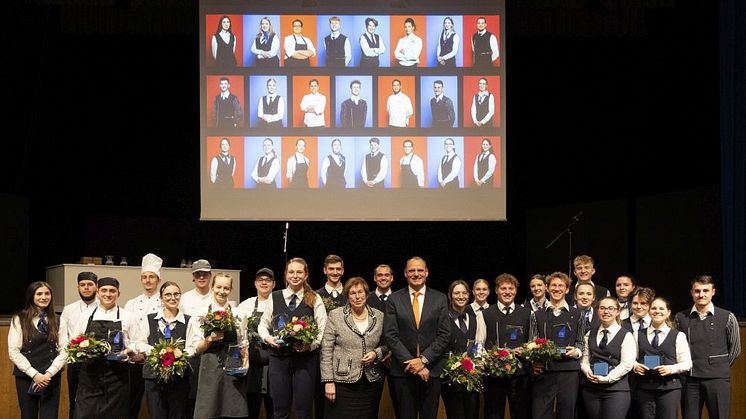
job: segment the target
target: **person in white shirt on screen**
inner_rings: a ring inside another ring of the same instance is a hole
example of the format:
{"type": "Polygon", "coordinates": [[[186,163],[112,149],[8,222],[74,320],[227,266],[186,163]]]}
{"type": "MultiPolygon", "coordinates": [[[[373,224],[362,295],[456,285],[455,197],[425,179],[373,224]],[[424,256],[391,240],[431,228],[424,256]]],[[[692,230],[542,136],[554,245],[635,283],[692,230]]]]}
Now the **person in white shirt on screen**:
{"type": "Polygon", "coordinates": [[[303,122],[305,127],[325,127],[325,118],[324,114],[326,106],[326,98],[323,94],[319,93],[319,81],[316,79],[311,79],[309,85],[310,93],[304,96],[301,101],[300,106],[301,110],[305,113],[303,122]]]}
{"type": "Polygon", "coordinates": [[[347,171],[346,158],[341,152],[342,145],[340,139],[335,139],[331,142],[332,152],[323,160],[320,172],[323,186],[329,188],[344,188],[346,185],[346,177],[347,171]]]}
{"type": "Polygon", "coordinates": [[[220,68],[231,68],[236,67],[235,49],[236,47],[236,38],[232,31],[231,24],[231,20],[229,16],[221,16],[215,33],[212,37],[211,43],[212,57],[220,68]]]}
{"type": "Polygon", "coordinates": [[[443,29],[439,39],[436,52],[438,65],[444,67],[455,67],[456,63],[456,55],[458,54],[460,42],[460,37],[455,31],[454,23],[452,17],[446,17],[443,22],[443,29]]]}
{"type": "Polygon", "coordinates": [[[334,16],[329,19],[330,31],[332,32],[324,38],[324,40],[326,51],[326,67],[344,67],[348,66],[351,60],[351,49],[349,39],[344,35],[340,33],[340,19],[338,16],[334,16]]]}
{"type": "Polygon", "coordinates": [[[398,41],[394,54],[400,66],[409,67],[418,65],[420,61],[420,56],[423,46],[422,39],[415,35],[416,27],[414,19],[410,18],[406,18],[404,26],[405,36],[398,41]]]}
{"type": "Polygon", "coordinates": [[[273,30],[271,22],[268,17],[263,17],[260,21],[260,30],[251,46],[251,53],[257,57],[256,64],[257,67],[279,67],[279,60],[278,56],[279,50],[279,38],[273,30]]]}
{"type": "Polygon", "coordinates": [[[380,140],[374,137],[369,140],[370,151],[372,152],[365,155],[361,171],[362,180],[365,185],[372,188],[374,187],[381,188],[384,186],[383,182],[388,171],[388,161],[387,156],[380,152],[380,140]]]}
{"type": "Polygon", "coordinates": [[[486,78],[480,78],[478,83],[479,89],[478,93],[474,97],[471,108],[471,115],[474,125],[478,127],[489,127],[493,126],[492,118],[494,114],[495,110],[494,96],[487,90],[488,82],[486,78]]]}
{"type": "Polygon", "coordinates": [[[220,153],[211,159],[210,172],[210,177],[211,183],[217,186],[228,188],[232,188],[234,184],[233,176],[235,175],[236,165],[236,158],[230,154],[230,150],[231,144],[229,138],[222,138],[220,141],[220,153]]]}
{"type": "Polygon", "coordinates": [[[491,186],[493,182],[493,178],[496,166],[496,158],[493,151],[491,140],[488,138],[484,138],[481,145],[482,151],[476,158],[474,163],[473,170],[474,181],[477,186],[491,186]]]}
{"type": "Polygon", "coordinates": [[[414,144],[412,140],[408,139],[403,142],[404,157],[403,155],[399,162],[401,174],[400,183],[400,187],[405,188],[424,188],[425,184],[424,165],[422,159],[414,153],[414,144]]]}
{"type": "Polygon", "coordinates": [[[276,94],[277,83],[275,79],[269,78],[266,84],[268,94],[260,98],[258,105],[258,109],[259,127],[271,128],[283,128],[282,121],[284,117],[285,109],[285,102],[283,97],[276,94]]]}
{"type": "Polygon", "coordinates": [[[365,19],[366,33],[360,36],[359,42],[362,52],[360,63],[360,67],[379,67],[380,63],[379,58],[386,50],[382,37],[375,33],[379,22],[374,18],[369,17],[365,19]]]}
{"type": "Polygon", "coordinates": [[[411,100],[408,96],[401,92],[401,81],[395,78],[392,82],[392,89],[393,93],[387,98],[387,110],[389,117],[389,127],[408,127],[409,119],[414,113],[411,100]]]}
{"type": "Polygon", "coordinates": [[[252,179],[256,182],[256,188],[276,188],[276,177],[280,168],[280,164],[274,149],[272,138],[265,138],[263,142],[263,156],[258,159],[251,174],[252,179]]]}
{"type": "Polygon", "coordinates": [[[295,19],[292,23],[293,34],[287,36],[284,40],[285,62],[285,67],[310,67],[310,58],[316,55],[316,51],[312,42],[309,38],[302,35],[303,22],[299,19],[295,19]]]}
{"type": "Polygon", "coordinates": [[[442,158],[438,170],[438,180],[440,188],[459,188],[459,180],[458,176],[462,165],[460,157],[455,152],[455,141],[451,138],[447,138],[444,142],[446,153],[442,158]]]}
{"type": "Polygon", "coordinates": [[[292,156],[288,158],[286,166],[286,177],[289,183],[289,187],[294,188],[309,188],[308,178],[308,174],[310,163],[309,159],[304,155],[306,144],[305,140],[303,138],[299,138],[296,142],[296,151],[292,156]]]}
{"type": "Polygon", "coordinates": [[[492,67],[492,63],[499,57],[499,50],[496,36],[490,32],[486,30],[487,26],[487,22],[485,17],[479,17],[477,20],[477,27],[478,31],[472,35],[473,67],[488,68],[492,67]]]}

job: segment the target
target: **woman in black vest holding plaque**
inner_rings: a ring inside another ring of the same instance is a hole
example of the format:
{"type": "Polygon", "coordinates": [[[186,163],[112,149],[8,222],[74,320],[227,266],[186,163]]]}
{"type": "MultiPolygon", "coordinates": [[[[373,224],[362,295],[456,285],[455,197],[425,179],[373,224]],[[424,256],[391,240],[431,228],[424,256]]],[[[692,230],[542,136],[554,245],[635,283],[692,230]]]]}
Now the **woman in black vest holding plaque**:
{"type": "Polygon", "coordinates": [[[66,361],[65,342],[58,342],[59,320],[54,312],[54,304],[52,290],[47,282],[35,281],[27,287],[24,308],[13,316],[8,336],[8,349],[10,360],[14,363],[13,373],[15,377],[16,389],[22,419],[57,418],[60,393],[60,372],[66,361]]]}
{"type": "Polygon", "coordinates": [[[637,354],[637,347],[632,334],[620,326],[618,316],[620,306],[616,298],[606,297],[600,300],[597,310],[601,323],[600,327],[592,328],[585,337],[585,348],[581,365],[581,369],[585,378],[582,382],[582,389],[586,410],[589,418],[624,419],[630,405],[630,390],[627,375],[633,368],[637,354]]]}
{"type": "Polygon", "coordinates": [[[681,400],[681,385],[680,374],[689,371],[692,365],[690,349],[685,334],[672,328],[670,304],[666,299],[659,297],[652,301],[649,311],[651,319],[651,325],[642,333],[635,330],[636,340],[638,344],[638,358],[633,371],[639,375],[634,392],[636,406],[640,419],[677,419],[677,409],[681,400]]]}
{"type": "MultiPolygon", "coordinates": [[[[179,308],[181,293],[180,287],[175,282],[167,281],[160,286],[160,297],[163,307],[161,311],[147,315],[148,327],[146,340],[148,345],[143,348],[147,358],[155,345],[162,339],[175,342],[179,339],[186,341],[188,335],[187,326],[196,327],[194,323],[189,323],[190,316],[184,314],[179,308]]],[[[190,387],[188,369],[183,377],[176,377],[166,382],[158,380],[147,364],[143,368],[144,383],[150,417],[154,419],[165,419],[184,418],[186,414],[187,402],[190,387]]],[[[193,348],[186,347],[185,351],[190,355],[194,354],[193,348]]]]}
{"type": "MultiPolygon", "coordinates": [[[[457,280],[450,284],[448,293],[451,336],[448,351],[454,354],[471,353],[479,347],[484,346],[486,333],[486,328],[482,312],[475,314],[473,310],[465,310],[469,303],[470,291],[469,284],[462,280],[457,280]]],[[[441,393],[446,411],[447,419],[473,419],[478,411],[479,403],[479,393],[454,388],[444,382],[441,387],[441,393]]]]}
{"type": "Polygon", "coordinates": [[[265,307],[258,329],[260,337],[271,349],[269,364],[269,373],[270,393],[273,401],[275,418],[289,418],[290,408],[294,403],[297,419],[310,419],[315,392],[315,386],[319,384],[319,348],[327,320],[326,311],[322,300],[308,284],[308,266],[302,258],[293,258],[288,261],[285,272],[286,289],[273,292],[265,307]],[[312,317],[318,326],[319,333],[313,343],[301,346],[278,344],[278,332],[283,323],[290,322],[293,317],[300,318],[304,316],[312,317]]]}

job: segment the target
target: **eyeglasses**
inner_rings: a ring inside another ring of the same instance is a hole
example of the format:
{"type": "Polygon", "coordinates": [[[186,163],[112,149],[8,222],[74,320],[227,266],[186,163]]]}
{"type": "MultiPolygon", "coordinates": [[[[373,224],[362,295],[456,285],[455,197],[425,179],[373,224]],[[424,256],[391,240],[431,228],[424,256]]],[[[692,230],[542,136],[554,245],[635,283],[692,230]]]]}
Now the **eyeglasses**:
{"type": "Polygon", "coordinates": [[[179,292],[175,293],[169,293],[163,294],[163,298],[166,299],[179,299],[181,295],[181,293],[177,293],[179,292]]]}
{"type": "Polygon", "coordinates": [[[255,279],[255,282],[265,282],[270,283],[268,282],[273,282],[274,280],[268,277],[260,277],[255,279]]]}
{"type": "Polygon", "coordinates": [[[613,312],[618,310],[618,308],[616,307],[607,307],[599,306],[598,309],[599,312],[613,312]]]}

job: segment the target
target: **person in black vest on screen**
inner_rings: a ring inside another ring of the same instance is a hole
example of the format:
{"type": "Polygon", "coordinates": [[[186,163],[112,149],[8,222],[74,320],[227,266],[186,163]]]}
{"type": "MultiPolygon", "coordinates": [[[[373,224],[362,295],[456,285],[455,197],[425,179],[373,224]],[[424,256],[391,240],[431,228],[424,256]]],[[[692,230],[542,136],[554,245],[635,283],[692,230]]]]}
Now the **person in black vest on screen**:
{"type": "Polygon", "coordinates": [[[273,30],[271,22],[267,16],[260,19],[260,30],[251,46],[251,53],[256,56],[255,66],[265,68],[275,68],[279,67],[279,38],[273,30]]]}
{"type": "Polygon", "coordinates": [[[225,188],[232,188],[234,185],[234,181],[233,177],[236,169],[236,158],[230,153],[231,143],[229,139],[224,137],[220,141],[220,153],[211,159],[210,172],[210,179],[212,184],[218,187],[225,188]]]}
{"type": "Polygon", "coordinates": [[[685,334],[672,328],[670,304],[665,298],[657,297],[652,302],[650,310],[651,322],[650,326],[641,331],[634,331],[635,339],[638,346],[638,357],[634,369],[637,379],[633,391],[633,401],[631,409],[637,409],[637,416],[642,419],[674,419],[678,417],[677,411],[681,398],[681,383],[680,374],[685,373],[690,370],[692,365],[690,349],[685,334]]]}
{"type": "Polygon", "coordinates": [[[492,144],[490,138],[484,138],[481,144],[482,152],[478,154],[475,160],[473,170],[474,181],[477,186],[482,187],[494,187],[494,177],[497,164],[497,160],[494,153],[492,144]]]}
{"type": "Polygon", "coordinates": [[[263,142],[263,156],[259,158],[251,174],[252,178],[256,183],[257,188],[273,189],[277,187],[276,182],[276,177],[280,168],[280,163],[275,151],[274,150],[274,144],[272,138],[265,138],[263,142]]]}
{"type": "Polygon", "coordinates": [[[335,189],[344,189],[346,185],[346,177],[347,169],[346,158],[341,152],[342,145],[340,139],[336,138],[331,142],[332,152],[322,162],[320,173],[323,187],[335,189]]]}
{"type": "Polygon", "coordinates": [[[67,359],[65,348],[68,342],[61,341],[59,337],[59,320],[54,311],[54,302],[51,286],[45,282],[37,281],[27,286],[24,308],[13,315],[8,335],[8,353],[13,366],[17,397],[22,419],[50,418],[57,419],[61,384],[61,371],[67,359]]]}
{"type": "Polygon", "coordinates": [[[236,41],[236,37],[232,31],[230,17],[224,15],[219,19],[217,29],[215,33],[212,37],[211,43],[212,57],[219,68],[223,69],[228,69],[236,67],[236,59],[235,55],[236,41]]]}
{"type": "Polygon", "coordinates": [[[686,334],[690,346],[693,365],[690,373],[685,382],[682,394],[683,404],[683,419],[701,418],[702,408],[706,405],[710,419],[728,419],[730,414],[731,375],[730,368],[740,354],[740,335],[738,323],[734,313],[713,305],[712,298],[715,294],[714,280],[711,276],[703,275],[694,278],[691,282],[691,294],[695,304],[691,309],[678,312],[675,318],[676,329],[686,334]]]}
{"type": "Polygon", "coordinates": [[[301,258],[292,258],[286,263],[285,280],[287,288],[273,292],[265,307],[259,326],[259,337],[270,347],[269,374],[270,391],[273,401],[275,418],[284,419],[289,417],[291,405],[295,407],[295,414],[298,419],[306,419],[311,417],[312,407],[316,387],[319,383],[319,348],[326,324],[327,317],[324,305],[318,294],[313,291],[308,283],[309,273],[307,263],[301,258]],[[279,319],[282,318],[289,322],[292,317],[302,317],[305,316],[312,317],[318,326],[319,334],[313,343],[301,346],[286,346],[277,344],[279,319]]]}
{"type": "Polygon", "coordinates": [[[455,113],[453,103],[451,99],[444,95],[443,90],[443,80],[436,80],[433,85],[434,91],[434,97],[430,99],[430,103],[432,122],[432,127],[441,128],[449,128],[454,126],[455,122],[455,113]]]}
{"type": "Polygon", "coordinates": [[[453,138],[446,138],[444,142],[446,153],[441,159],[438,169],[438,182],[440,187],[444,189],[457,189],[460,187],[459,180],[459,175],[462,164],[461,158],[455,153],[455,142],[453,138]]]}
{"type": "MultiPolygon", "coordinates": [[[[394,279],[393,271],[389,265],[381,264],[374,269],[373,279],[376,285],[376,289],[370,292],[366,303],[370,306],[384,313],[388,298],[392,295],[391,285],[394,279]]],[[[371,419],[378,419],[379,403],[383,393],[384,381],[389,377],[391,366],[391,353],[389,352],[380,362],[384,368],[382,370],[385,378],[376,382],[375,396],[374,397],[377,402],[374,405],[374,409],[371,415],[371,419]]],[[[391,385],[389,385],[389,395],[393,406],[397,406],[396,398],[396,394],[391,385]]],[[[398,418],[398,413],[394,409],[394,413],[398,418]]]]}
{"type": "Polygon", "coordinates": [[[460,39],[459,35],[455,31],[453,19],[450,17],[446,17],[443,22],[443,29],[439,38],[436,52],[438,67],[455,67],[456,63],[456,57],[459,51],[460,39]]]}
{"type": "Polygon", "coordinates": [[[478,91],[475,95],[472,101],[471,112],[472,121],[476,127],[492,127],[494,124],[492,119],[495,113],[495,100],[494,95],[487,90],[488,82],[486,78],[480,78],[478,82],[478,91]]]}
{"type": "Polygon", "coordinates": [[[370,153],[366,154],[363,163],[361,170],[361,175],[363,183],[370,188],[383,188],[386,175],[388,171],[388,160],[387,156],[380,152],[380,140],[374,137],[369,140],[370,149],[370,153]]]}
{"type": "Polygon", "coordinates": [[[477,20],[477,27],[478,31],[472,35],[473,66],[479,68],[490,68],[493,66],[493,62],[499,57],[499,48],[496,36],[492,33],[486,30],[487,26],[487,22],[485,17],[479,17],[477,20]]]}
{"type": "Polygon", "coordinates": [[[598,328],[592,328],[585,337],[586,349],[583,354],[581,369],[583,373],[582,390],[587,414],[589,418],[624,419],[630,404],[630,389],[627,375],[633,368],[637,354],[637,348],[633,335],[619,324],[618,315],[620,308],[618,301],[612,297],[605,297],[599,301],[597,309],[601,324],[598,328]]]}
{"type": "MultiPolygon", "coordinates": [[[[518,281],[513,275],[504,273],[499,275],[495,280],[495,292],[498,298],[498,302],[483,311],[485,323],[487,327],[486,348],[506,348],[510,350],[520,348],[523,343],[527,342],[529,337],[531,310],[515,303],[515,299],[519,285],[518,281]]],[[[509,404],[512,419],[527,419],[531,417],[530,404],[530,384],[528,367],[519,369],[511,378],[485,378],[485,390],[484,394],[485,406],[485,419],[503,419],[504,415],[506,398],[509,404]]]]}
{"type": "Polygon", "coordinates": [[[561,359],[544,365],[534,363],[531,367],[533,371],[532,394],[532,415],[534,419],[573,419],[579,383],[580,358],[583,352],[582,320],[579,309],[570,306],[564,298],[569,291],[570,278],[562,272],[554,272],[546,277],[549,294],[549,302],[546,308],[532,312],[530,319],[530,339],[545,338],[553,341],[562,351],[561,359]],[[556,399],[556,416],[552,409],[556,399]]]}
{"type": "MultiPolygon", "coordinates": [[[[187,325],[198,327],[193,323],[189,323],[190,316],[184,314],[179,308],[181,297],[181,290],[177,283],[170,281],[166,281],[161,286],[159,292],[160,298],[163,308],[156,313],[147,314],[147,323],[148,327],[145,332],[147,345],[143,345],[143,352],[147,356],[161,339],[176,341],[180,339],[187,340],[187,325]]],[[[187,399],[189,394],[190,380],[189,369],[186,370],[184,377],[175,377],[167,382],[160,381],[146,364],[142,369],[147,404],[150,417],[154,419],[165,419],[184,418],[187,412],[187,399]]],[[[186,352],[193,356],[194,348],[185,348],[186,352]]]]}
{"type": "Polygon", "coordinates": [[[340,120],[342,128],[364,128],[367,117],[367,102],[360,97],[361,83],[359,80],[354,80],[350,83],[351,97],[342,102],[340,112],[340,120]]]}
{"type": "Polygon", "coordinates": [[[221,77],[219,80],[219,88],[220,92],[215,96],[213,104],[213,126],[216,128],[234,128],[241,127],[243,123],[243,112],[238,97],[230,92],[230,79],[227,77],[221,77]]]}
{"type": "Polygon", "coordinates": [[[369,17],[365,19],[366,33],[360,36],[359,41],[362,53],[360,60],[360,67],[368,67],[372,68],[379,67],[380,63],[379,56],[386,52],[385,44],[383,40],[375,31],[378,25],[378,21],[373,18],[369,17]]]}
{"type": "Polygon", "coordinates": [[[346,36],[340,33],[340,18],[337,16],[332,16],[329,20],[330,29],[331,33],[324,38],[324,40],[326,51],[326,67],[344,67],[348,66],[351,60],[351,48],[349,40],[346,36]]]}
{"type": "Polygon", "coordinates": [[[259,101],[257,110],[258,122],[258,128],[283,128],[283,120],[285,113],[285,103],[284,98],[276,93],[277,87],[277,81],[273,78],[269,78],[266,83],[267,91],[267,95],[262,96],[259,101]]]}

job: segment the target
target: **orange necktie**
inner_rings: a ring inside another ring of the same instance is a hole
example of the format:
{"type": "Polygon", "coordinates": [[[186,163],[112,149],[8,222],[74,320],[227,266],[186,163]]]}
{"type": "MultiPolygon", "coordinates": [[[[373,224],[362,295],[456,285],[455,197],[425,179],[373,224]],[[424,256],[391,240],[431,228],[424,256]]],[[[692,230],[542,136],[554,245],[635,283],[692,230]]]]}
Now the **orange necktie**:
{"type": "Polygon", "coordinates": [[[413,298],[412,303],[413,311],[416,327],[419,328],[420,321],[420,317],[419,302],[418,297],[420,293],[416,291],[413,294],[413,298]]]}

